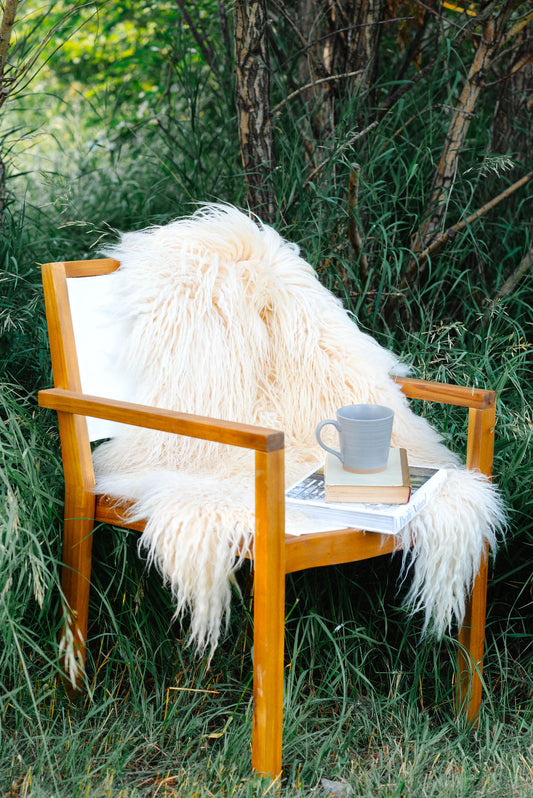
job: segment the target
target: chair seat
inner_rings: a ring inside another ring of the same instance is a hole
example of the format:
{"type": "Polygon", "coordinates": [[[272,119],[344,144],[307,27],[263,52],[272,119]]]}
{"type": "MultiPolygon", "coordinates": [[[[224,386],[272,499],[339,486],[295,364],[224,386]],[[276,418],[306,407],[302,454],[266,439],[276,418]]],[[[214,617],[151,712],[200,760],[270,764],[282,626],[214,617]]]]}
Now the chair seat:
{"type": "MultiPolygon", "coordinates": [[[[346,528],[339,530],[298,535],[285,534],[285,574],[310,568],[363,560],[392,553],[402,549],[400,539],[393,535],[346,528]]],[[[95,517],[96,521],[141,532],[144,530],[145,524],[143,520],[134,521],[128,520],[128,511],[132,503],[120,502],[109,496],[97,494],[95,517]]]]}

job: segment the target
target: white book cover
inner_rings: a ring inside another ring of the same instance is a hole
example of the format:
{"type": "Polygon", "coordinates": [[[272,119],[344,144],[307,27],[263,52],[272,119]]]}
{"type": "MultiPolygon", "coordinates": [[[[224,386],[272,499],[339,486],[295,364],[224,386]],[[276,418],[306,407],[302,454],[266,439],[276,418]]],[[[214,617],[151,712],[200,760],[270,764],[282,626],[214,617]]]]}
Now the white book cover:
{"type": "MultiPolygon", "coordinates": [[[[324,467],[317,469],[286,491],[286,507],[288,513],[293,509],[317,521],[321,521],[339,528],[353,528],[389,534],[397,534],[428,502],[438,491],[444,482],[447,474],[445,470],[409,465],[412,490],[410,501],[404,504],[395,505],[325,502],[324,467]]],[[[303,524],[300,534],[304,534],[308,531],[303,524]]],[[[299,534],[291,529],[290,534],[299,534]]]]}

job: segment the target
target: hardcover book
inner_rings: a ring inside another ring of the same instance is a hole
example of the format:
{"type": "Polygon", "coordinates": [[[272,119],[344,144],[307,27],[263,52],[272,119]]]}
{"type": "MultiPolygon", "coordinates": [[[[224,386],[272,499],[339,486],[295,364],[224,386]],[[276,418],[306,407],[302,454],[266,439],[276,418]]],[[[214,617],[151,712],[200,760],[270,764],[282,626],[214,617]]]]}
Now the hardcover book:
{"type": "Polygon", "coordinates": [[[325,501],[330,502],[347,502],[393,504],[403,504],[408,502],[411,494],[411,485],[406,449],[391,448],[387,465],[383,471],[372,473],[357,473],[345,470],[337,457],[328,452],[325,469],[325,501]]]}
{"type": "MultiPolygon", "coordinates": [[[[320,467],[286,491],[286,511],[293,509],[313,520],[322,521],[337,528],[352,528],[389,534],[397,534],[411,519],[415,517],[438,491],[446,479],[446,470],[409,466],[411,486],[411,497],[407,503],[392,505],[369,503],[359,503],[343,502],[333,503],[325,501],[325,486],[324,467],[320,467]]],[[[307,533],[303,525],[300,534],[307,533]]]]}

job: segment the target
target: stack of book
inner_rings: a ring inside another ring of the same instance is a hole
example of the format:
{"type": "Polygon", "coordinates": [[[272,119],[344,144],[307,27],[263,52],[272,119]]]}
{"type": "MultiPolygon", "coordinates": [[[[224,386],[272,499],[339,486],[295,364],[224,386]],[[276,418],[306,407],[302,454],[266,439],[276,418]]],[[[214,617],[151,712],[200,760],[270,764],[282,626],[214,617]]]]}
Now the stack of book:
{"type": "Polygon", "coordinates": [[[446,470],[408,465],[405,449],[391,449],[387,468],[382,472],[370,474],[357,474],[345,471],[336,456],[328,454],[325,466],[316,470],[286,491],[287,510],[294,509],[312,519],[338,525],[338,529],[350,527],[389,534],[397,534],[428,502],[436,494],[446,478],[446,470]]]}

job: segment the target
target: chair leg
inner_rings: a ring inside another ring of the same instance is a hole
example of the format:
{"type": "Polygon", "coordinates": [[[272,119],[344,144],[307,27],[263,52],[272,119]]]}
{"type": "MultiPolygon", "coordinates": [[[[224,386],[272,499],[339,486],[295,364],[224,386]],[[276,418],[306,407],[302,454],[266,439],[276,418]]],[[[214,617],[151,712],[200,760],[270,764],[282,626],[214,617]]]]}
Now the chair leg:
{"type": "Polygon", "coordinates": [[[285,590],[283,476],[283,452],[276,451],[266,454],[256,453],[256,528],[254,566],[254,647],[253,656],[254,682],[253,691],[252,768],[257,772],[275,779],[281,775],[283,702],[285,590]]]}
{"type": "Polygon", "coordinates": [[[458,636],[460,647],[458,654],[458,680],[456,694],[457,713],[465,713],[467,722],[476,725],[482,697],[482,682],[481,678],[483,663],[485,631],[488,565],[488,552],[486,552],[475,580],[472,593],[467,603],[464,621],[458,636]]]}
{"type": "Polygon", "coordinates": [[[68,689],[75,691],[80,690],[85,667],[91,566],[92,538],[95,510],[95,494],[83,489],[70,489],[66,488],[65,502],[62,581],[62,590],[66,604],[60,641],[63,670],[68,689]]]}
{"type": "Polygon", "coordinates": [[[278,597],[280,593],[284,596],[284,585],[285,575],[281,574],[281,580],[271,581],[268,591],[261,596],[256,588],[254,598],[254,677],[253,698],[254,704],[252,738],[252,769],[261,774],[276,778],[281,774],[282,754],[284,648],[284,618],[278,623],[273,623],[273,616],[278,614],[274,605],[279,603],[278,597]],[[276,597],[273,602],[269,600],[269,595],[276,597]]]}

